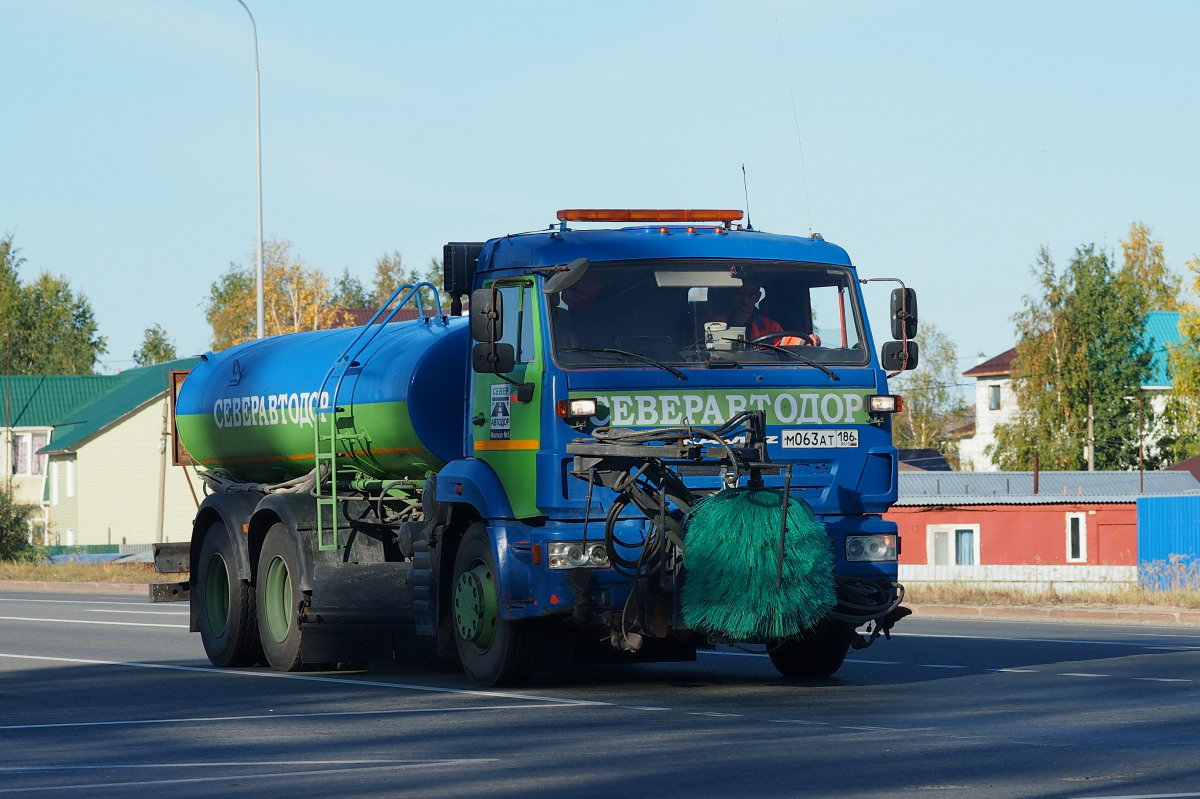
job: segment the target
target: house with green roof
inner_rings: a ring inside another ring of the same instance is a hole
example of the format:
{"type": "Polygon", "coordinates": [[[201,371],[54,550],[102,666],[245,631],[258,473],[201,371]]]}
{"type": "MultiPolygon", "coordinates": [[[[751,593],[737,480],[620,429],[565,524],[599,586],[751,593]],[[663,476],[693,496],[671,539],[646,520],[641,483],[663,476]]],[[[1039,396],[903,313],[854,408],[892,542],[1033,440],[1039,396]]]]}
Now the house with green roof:
{"type": "Polygon", "coordinates": [[[186,540],[203,488],[190,469],[171,465],[172,434],[170,408],[169,375],[172,370],[189,370],[200,359],[192,358],[132,369],[110,377],[107,388],[53,418],[50,440],[35,452],[46,460],[44,501],[49,545],[145,545],[160,540],[186,540]]]}
{"type": "Polygon", "coordinates": [[[6,486],[11,488],[16,503],[38,507],[40,512],[35,515],[35,524],[44,525],[46,521],[44,499],[46,487],[47,455],[39,453],[52,439],[55,421],[111,389],[118,381],[118,376],[98,375],[7,375],[0,378],[0,467],[6,486]]]}

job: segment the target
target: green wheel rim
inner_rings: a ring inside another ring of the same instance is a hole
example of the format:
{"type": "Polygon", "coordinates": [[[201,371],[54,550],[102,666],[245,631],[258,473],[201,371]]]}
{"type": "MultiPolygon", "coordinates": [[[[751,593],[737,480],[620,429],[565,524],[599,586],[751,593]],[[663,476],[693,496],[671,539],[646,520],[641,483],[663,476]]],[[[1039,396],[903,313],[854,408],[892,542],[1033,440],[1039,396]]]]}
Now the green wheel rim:
{"type": "Polygon", "coordinates": [[[498,605],[495,581],[491,570],[486,563],[475,561],[470,569],[460,576],[455,587],[454,604],[456,625],[461,638],[479,652],[486,651],[492,642],[498,619],[498,605]]]}
{"type": "Polygon", "coordinates": [[[264,588],[265,596],[259,597],[259,601],[264,603],[265,617],[269,634],[273,641],[280,643],[285,641],[292,623],[291,605],[292,589],[289,569],[283,558],[276,556],[272,560],[267,569],[264,588]]]}
{"type": "Polygon", "coordinates": [[[231,599],[228,571],[224,560],[219,553],[214,553],[209,559],[205,572],[204,591],[206,626],[213,635],[218,637],[224,635],[227,627],[231,599]]]}

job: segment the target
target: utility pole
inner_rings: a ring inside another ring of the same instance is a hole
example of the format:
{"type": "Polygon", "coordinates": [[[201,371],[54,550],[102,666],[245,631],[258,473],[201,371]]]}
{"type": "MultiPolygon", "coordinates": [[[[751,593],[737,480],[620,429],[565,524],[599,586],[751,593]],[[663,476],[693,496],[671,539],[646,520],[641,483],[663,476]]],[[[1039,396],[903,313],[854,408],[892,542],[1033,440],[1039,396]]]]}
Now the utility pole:
{"type": "Polygon", "coordinates": [[[1088,390],[1087,422],[1087,471],[1092,472],[1095,470],[1095,448],[1094,425],[1094,407],[1090,384],[1088,390]]]}
{"type": "Polygon", "coordinates": [[[1138,452],[1139,474],[1139,494],[1144,493],[1144,447],[1143,424],[1143,393],[1139,388],[1138,397],[1138,452]]]}

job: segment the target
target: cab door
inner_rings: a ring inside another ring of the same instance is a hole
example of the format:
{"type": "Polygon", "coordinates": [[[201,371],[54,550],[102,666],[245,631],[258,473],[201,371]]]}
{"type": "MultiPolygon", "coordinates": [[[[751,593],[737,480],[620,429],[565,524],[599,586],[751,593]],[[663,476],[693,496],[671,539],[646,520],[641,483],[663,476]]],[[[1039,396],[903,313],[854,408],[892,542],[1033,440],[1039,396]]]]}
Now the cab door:
{"type": "MultiPolygon", "coordinates": [[[[533,279],[509,278],[485,285],[498,300],[500,334],[495,338],[496,344],[512,346],[515,361],[510,371],[497,373],[473,369],[472,392],[472,436],[474,455],[490,465],[499,477],[517,518],[537,516],[541,513],[536,505],[536,456],[541,444],[541,411],[543,388],[542,344],[544,335],[533,279]]],[[[475,346],[487,347],[486,343],[475,346]]]]}

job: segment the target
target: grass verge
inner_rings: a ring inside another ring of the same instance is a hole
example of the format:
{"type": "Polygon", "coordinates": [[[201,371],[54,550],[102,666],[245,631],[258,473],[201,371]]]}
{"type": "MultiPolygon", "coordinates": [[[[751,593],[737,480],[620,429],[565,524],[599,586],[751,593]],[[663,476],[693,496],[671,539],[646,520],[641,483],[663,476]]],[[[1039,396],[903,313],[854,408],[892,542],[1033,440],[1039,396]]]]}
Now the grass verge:
{"type": "Polygon", "coordinates": [[[146,563],[98,564],[84,563],[45,564],[22,562],[0,561],[0,580],[13,580],[47,582],[79,582],[147,584],[154,582],[172,582],[186,579],[187,575],[163,574],[155,572],[152,564],[146,563]]]}

